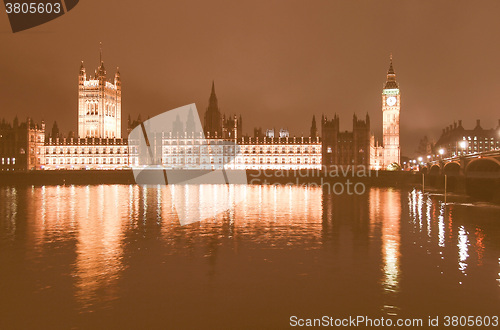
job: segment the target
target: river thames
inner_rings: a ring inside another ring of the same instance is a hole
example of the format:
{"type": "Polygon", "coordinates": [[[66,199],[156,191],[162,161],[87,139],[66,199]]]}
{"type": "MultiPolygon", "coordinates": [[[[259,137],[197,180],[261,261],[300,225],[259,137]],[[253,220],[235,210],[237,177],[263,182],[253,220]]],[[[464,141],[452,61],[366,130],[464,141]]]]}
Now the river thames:
{"type": "MultiPolygon", "coordinates": [[[[498,315],[500,304],[500,206],[475,202],[459,196],[449,197],[446,207],[440,195],[410,189],[370,188],[362,195],[334,195],[314,187],[253,185],[232,187],[230,193],[243,195],[243,200],[214,218],[181,227],[170,189],[164,186],[147,188],[135,185],[91,185],[79,186],[0,187],[0,328],[288,328],[292,314],[302,318],[367,315],[373,317],[420,317],[454,315],[498,315]]],[[[213,198],[229,187],[211,186],[178,187],[179,193],[186,196],[184,210],[201,214],[213,198]]]]}

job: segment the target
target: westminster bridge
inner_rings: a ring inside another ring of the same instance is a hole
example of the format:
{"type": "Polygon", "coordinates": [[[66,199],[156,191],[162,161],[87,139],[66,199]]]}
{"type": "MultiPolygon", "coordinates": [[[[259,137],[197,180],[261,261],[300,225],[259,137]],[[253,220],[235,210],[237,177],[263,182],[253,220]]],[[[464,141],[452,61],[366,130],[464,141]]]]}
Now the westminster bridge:
{"type": "Polygon", "coordinates": [[[421,162],[419,167],[420,171],[423,175],[423,180],[427,180],[428,184],[434,186],[443,187],[446,181],[447,189],[458,191],[463,191],[472,196],[476,196],[489,199],[500,200],[500,150],[493,150],[486,152],[462,155],[450,157],[441,157],[437,159],[430,159],[426,162],[421,162]]]}

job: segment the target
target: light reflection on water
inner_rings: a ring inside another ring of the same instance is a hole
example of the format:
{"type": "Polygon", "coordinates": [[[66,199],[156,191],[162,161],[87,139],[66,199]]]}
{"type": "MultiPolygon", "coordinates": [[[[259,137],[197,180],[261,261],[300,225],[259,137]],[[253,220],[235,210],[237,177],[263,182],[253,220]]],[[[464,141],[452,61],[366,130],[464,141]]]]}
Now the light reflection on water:
{"type": "Polygon", "coordinates": [[[500,257],[498,258],[498,262],[499,270],[498,277],[497,281],[499,286],[500,286],[500,257]]]}
{"type": "MultiPolygon", "coordinates": [[[[183,309],[202,308],[201,318],[219,325],[215,306],[232,310],[231,319],[246,318],[244,314],[232,309],[236,305],[262,314],[275,325],[286,324],[286,315],[295,311],[348,315],[364,312],[374,315],[395,315],[434,314],[458,308],[484,308],[500,302],[500,237],[499,210],[444,204],[439,198],[416,190],[408,191],[373,187],[364,196],[331,195],[318,188],[291,186],[178,186],[173,190],[162,186],[146,188],[134,185],[101,185],[97,186],[50,186],[23,188],[0,187],[0,280],[12,283],[5,294],[15,302],[31,301],[65,313],[69,325],[86,324],[78,315],[98,315],[101,321],[107,317],[99,314],[112,309],[121,316],[130,312],[129,306],[141,301],[140,311],[151,317],[161,309],[170,320],[178,318],[179,326],[191,322],[181,317],[183,309]],[[200,222],[180,227],[177,211],[203,215],[217,197],[243,193],[244,199],[226,211],[200,222]],[[266,306],[282,306],[272,313],[266,306]],[[179,211],[179,199],[184,207],[179,211]]],[[[38,311],[31,312],[43,319],[49,313],[43,308],[38,311]]],[[[7,312],[16,313],[18,307],[14,302],[7,312]]]]}
{"type": "Polygon", "coordinates": [[[459,257],[459,261],[458,265],[459,270],[463,273],[466,274],[467,264],[467,260],[469,256],[468,251],[469,242],[468,238],[468,234],[465,229],[464,226],[460,226],[458,236],[458,243],[457,245],[459,249],[458,253],[459,257]]]}

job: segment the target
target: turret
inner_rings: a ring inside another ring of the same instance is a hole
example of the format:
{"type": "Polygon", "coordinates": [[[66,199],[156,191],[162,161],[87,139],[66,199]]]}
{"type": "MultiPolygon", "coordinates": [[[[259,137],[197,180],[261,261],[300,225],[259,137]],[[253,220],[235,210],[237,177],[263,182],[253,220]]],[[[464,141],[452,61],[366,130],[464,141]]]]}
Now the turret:
{"type": "Polygon", "coordinates": [[[54,139],[58,138],[59,136],[59,129],[56,121],[54,121],[51,132],[51,138],[54,139]]]}
{"type": "Polygon", "coordinates": [[[100,64],[96,72],[96,79],[103,82],[105,81],[106,73],[106,72],[103,61],[102,54],[102,43],[100,43],[100,57],[99,62],[100,64]]]}
{"type": "Polygon", "coordinates": [[[315,116],[313,115],[311,127],[310,132],[310,137],[315,138],[318,136],[317,128],[316,123],[315,116]]]}
{"type": "Polygon", "coordinates": [[[478,118],[476,125],[477,126],[473,129],[478,130],[482,130],[482,128],[480,124],[480,120],[478,118]]]}
{"type": "Polygon", "coordinates": [[[114,82],[118,89],[122,88],[121,87],[121,79],[120,75],[119,68],[117,67],[115,75],[114,82]]]}
{"type": "Polygon", "coordinates": [[[101,61],[99,66],[96,72],[96,79],[98,79],[100,81],[105,81],[106,75],[107,73],[104,66],[103,61],[101,61]]]}
{"type": "Polygon", "coordinates": [[[86,80],[86,72],[83,61],[82,60],[79,72],[79,87],[83,87],[86,80]]]}

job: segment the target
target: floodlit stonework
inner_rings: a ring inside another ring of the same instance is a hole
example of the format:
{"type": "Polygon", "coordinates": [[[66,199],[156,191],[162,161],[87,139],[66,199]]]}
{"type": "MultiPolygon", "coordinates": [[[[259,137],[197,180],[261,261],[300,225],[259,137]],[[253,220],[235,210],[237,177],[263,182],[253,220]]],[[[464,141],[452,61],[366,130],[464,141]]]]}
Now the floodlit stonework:
{"type": "MultiPolygon", "coordinates": [[[[361,166],[375,170],[385,169],[395,164],[400,164],[399,123],[401,96],[392,62],[392,57],[382,95],[383,133],[383,145],[379,145],[371,132],[369,114],[363,120],[353,115],[353,132],[343,132],[339,131],[339,118],[336,114],[331,120],[322,115],[320,135],[313,115],[309,136],[294,137],[284,127],[277,131],[269,128],[264,135],[261,129],[254,129],[254,136],[242,135],[242,118],[235,115],[226,117],[220,110],[213,82],[207,109],[205,113],[203,129],[199,132],[192,130],[194,111],[185,122],[172,121],[172,128],[162,128],[161,136],[155,138],[154,156],[162,167],[168,169],[191,168],[218,169],[222,168],[262,170],[270,169],[281,170],[320,169],[324,166],[361,166]]],[[[28,130],[13,136],[14,128],[5,124],[0,141],[0,170],[67,170],[100,169],[104,170],[127,169],[141,165],[139,152],[132,142],[122,137],[121,128],[121,78],[117,69],[113,81],[108,81],[102,59],[93,77],[88,76],[82,62],[79,73],[78,112],[78,136],[63,137],[53,133],[50,137],[45,137],[45,123],[39,126],[29,121],[28,130]],[[13,152],[6,137],[22,136],[14,142],[27,144],[13,152]]],[[[135,122],[129,120],[127,133],[144,122],[139,118],[135,122]]]]}

